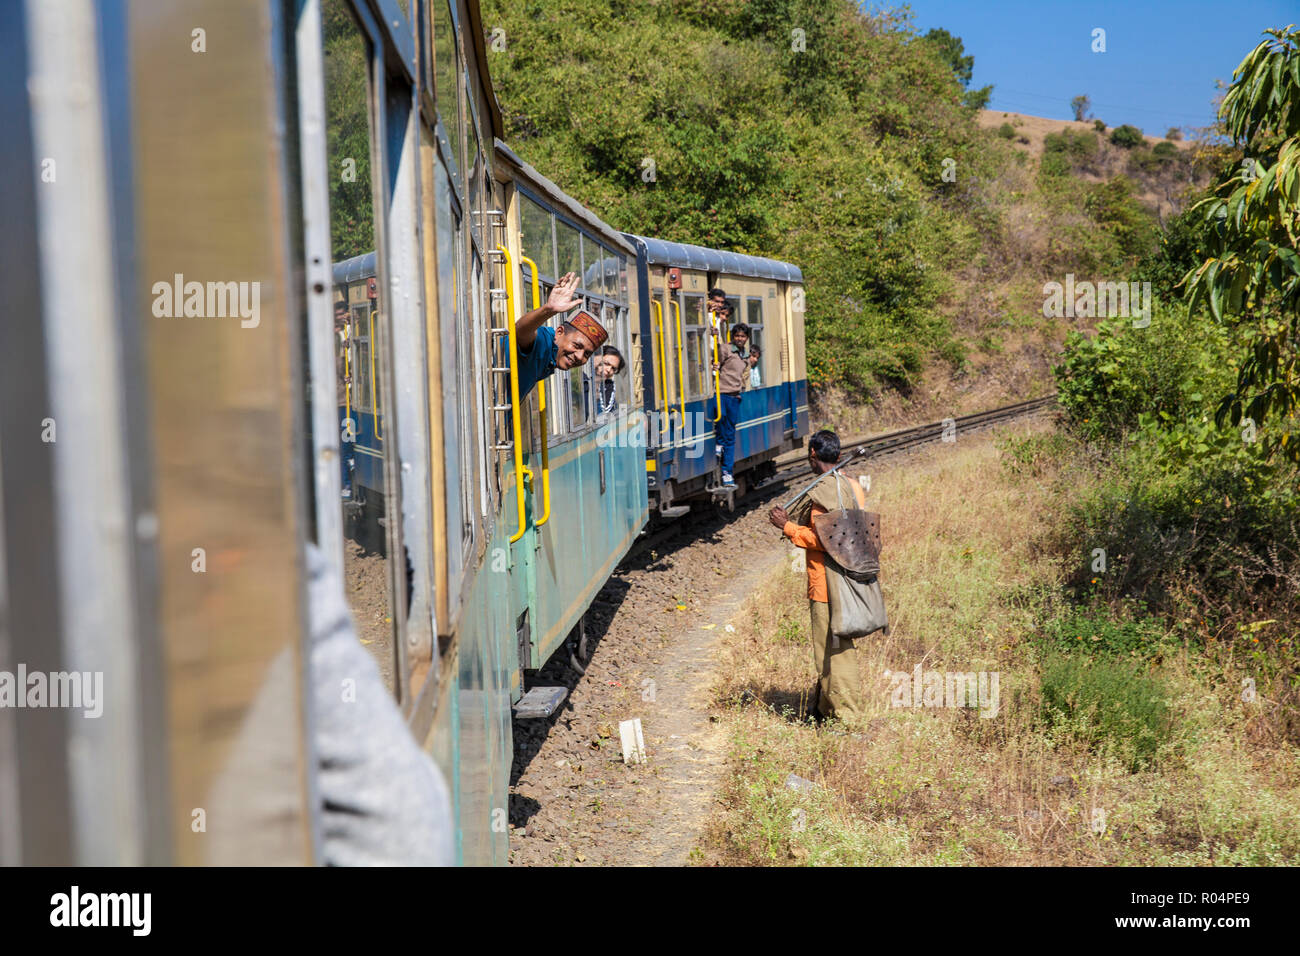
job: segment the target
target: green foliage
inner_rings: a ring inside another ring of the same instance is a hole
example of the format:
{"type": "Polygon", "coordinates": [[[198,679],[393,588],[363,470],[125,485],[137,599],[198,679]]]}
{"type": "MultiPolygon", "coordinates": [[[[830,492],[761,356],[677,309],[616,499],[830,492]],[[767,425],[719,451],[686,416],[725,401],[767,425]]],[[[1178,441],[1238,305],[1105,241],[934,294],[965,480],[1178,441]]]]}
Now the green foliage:
{"type": "Polygon", "coordinates": [[[1084,202],[1084,209],[1115,243],[1122,258],[1131,260],[1148,253],[1154,245],[1155,231],[1153,222],[1137,201],[1131,180],[1122,175],[1088,187],[1084,202]]]}
{"type": "Polygon", "coordinates": [[[1144,144],[1145,140],[1141,131],[1132,125],[1125,124],[1113,129],[1110,138],[1111,143],[1122,148],[1129,149],[1144,144]]]}
{"type": "Polygon", "coordinates": [[[1157,300],[1168,301],[1182,296],[1182,278],[1201,261],[1201,216],[1191,208],[1195,204],[1189,203],[1187,208],[1167,222],[1159,232],[1156,247],[1140,260],[1132,277],[1139,281],[1151,281],[1154,295],[1157,300]]]}
{"type": "Polygon", "coordinates": [[[1178,149],[1173,143],[1166,140],[1158,143],[1152,148],[1152,154],[1158,157],[1165,158],[1172,158],[1178,155],[1178,149]]]}
{"type": "Polygon", "coordinates": [[[615,227],[659,237],[792,260],[804,270],[808,300],[807,355],[812,385],[839,384],[858,392],[890,383],[906,387],[917,381],[927,355],[959,356],[938,303],[949,287],[947,271],[974,256],[982,237],[994,231],[992,191],[1003,160],[976,126],[943,45],[910,32],[906,21],[887,14],[867,16],[850,0],[700,0],[664,6],[627,4],[618,0],[496,0],[485,7],[487,22],[503,25],[510,39],[506,51],[490,54],[489,63],[508,126],[506,139],[523,157],[615,227]],[[942,179],[946,158],[956,161],[957,182],[942,179]],[[654,181],[643,179],[647,158],[655,164],[654,181]]]}
{"type": "Polygon", "coordinates": [[[1271,30],[1234,71],[1234,81],[1219,108],[1226,130],[1246,153],[1243,161],[1224,170],[1215,194],[1195,207],[1202,214],[1205,259],[1187,274],[1188,297],[1193,306],[1206,302],[1215,319],[1230,321],[1247,332],[1243,359],[1239,362],[1237,382],[1220,403],[1215,417],[1236,424],[1246,417],[1258,423],[1271,419],[1276,426],[1266,446],[1300,463],[1300,270],[1300,60],[1300,31],[1289,25],[1285,30],[1271,30]]]}
{"type": "Polygon", "coordinates": [[[1294,518],[1300,499],[1292,468],[1266,456],[1267,427],[1221,428],[1211,414],[1214,398],[1232,383],[1232,356],[1239,353],[1241,335],[1177,303],[1155,308],[1150,327],[1133,329],[1131,321],[1101,323],[1095,338],[1076,333],[1067,340],[1063,362],[1055,369],[1061,404],[1074,430],[1107,448],[1100,480],[1071,507],[1068,537],[1081,552],[1080,566],[1087,567],[1092,548],[1105,549],[1110,566],[1100,578],[1099,589],[1113,596],[1133,594],[1161,607],[1176,581],[1190,581],[1221,595],[1240,584],[1242,562],[1270,563],[1281,542],[1295,542],[1294,518]]]}
{"type": "Polygon", "coordinates": [[[1107,128],[1105,122],[1099,119],[1095,119],[1093,125],[1096,132],[1105,133],[1107,128]]]}
{"type": "Polygon", "coordinates": [[[1183,139],[1183,132],[1177,127],[1170,127],[1166,133],[1165,139],[1171,141],[1178,141],[1183,139]]]}
{"type": "Polygon", "coordinates": [[[963,56],[964,46],[961,38],[951,35],[947,30],[940,28],[933,28],[925,35],[924,39],[938,46],[940,58],[950,66],[959,82],[965,87],[969,87],[973,74],[974,56],[963,56]]]}
{"type": "Polygon", "coordinates": [[[1046,645],[1062,652],[1097,657],[1125,657],[1146,659],[1159,656],[1163,650],[1171,646],[1171,633],[1160,618],[1152,616],[1134,616],[1117,618],[1104,609],[1072,607],[1062,616],[1050,619],[1043,629],[1043,640],[1046,645]]]}
{"type": "Polygon", "coordinates": [[[1070,105],[1076,121],[1083,121],[1091,107],[1091,103],[1090,98],[1086,95],[1080,95],[1074,97],[1071,101],[1070,105]]]}
{"type": "Polygon", "coordinates": [[[1002,123],[998,130],[998,135],[1002,138],[1008,140],[1014,139],[1016,134],[1013,126],[1009,123],[1002,123]]]}
{"type": "Polygon", "coordinates": [[[351,14],[339,0],[327,0],[322,5],[327,146],[329,168],[332,256],[336,262],[375,249],[370,168],[370,132],[368,123],[365,43],[351,14]]]}
{"type": "Polygon", "coordinates": [[[1155,764],[1173,735],[1175,713],[1168,703],[1169,691],[1162,681],[1148,674],[1143,666],[1106,659],[1094,659],[1083,655],[1049,652],[1043,658],[1041,678],[1041,716],[1059,737],[1076,740],[1099,752],[1113,756],[1134,773],[1155,764]]]}
{"type": "Polygon", "coordinates": [[[1144,416],[1152,416],[1160,422],[1185,422],[1202,417],[1207,397],[1230,378],[1223,362],[1231,347],[1226,331],[1202,317],[1192,317],[1182,305],[1156,306],[1148,328],[1133,328],[1132,320],[1101,321],[1094,336],[1072,331],[1066,341],[1062,363],[1054,368],[1059,400],[1073,426],[1091,440],[1118,441],[1140,427],[1144,416]]]}

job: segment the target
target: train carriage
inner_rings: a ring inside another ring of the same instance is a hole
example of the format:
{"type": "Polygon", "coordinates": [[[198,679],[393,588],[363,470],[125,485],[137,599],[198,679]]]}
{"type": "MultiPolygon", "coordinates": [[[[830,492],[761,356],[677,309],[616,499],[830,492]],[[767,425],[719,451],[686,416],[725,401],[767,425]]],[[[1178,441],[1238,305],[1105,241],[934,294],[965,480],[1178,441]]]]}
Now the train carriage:
{"type": "Polygon", "coordinates": [[[753,344],[761,350],[761,360],[743,393],[737,425],[734,475],[738,493],[774,474],[774,458],[801,445],[810,428],[803,336],[803,276],[798,266],[777,260],[628,234],[635,247],[644,352],[643,385],[646,409],[658,426],[650,429],[646,469],[652,510],[668,518],[686,513],[690,499],[720,493],[716,427],[721,411],[717,377],[711,371],[717,345],[706,308],[707,291],[716,287],[726,292],[733,316],[750,326],[753,344]]]}
{"type": "Polygon", "coordinates": [[[744,404],[737,473],[751,478],[807,432],[797,268],[619,234],[508,149],[488,73],[479,5],[468,0],[182,0],[169,4],[29,2],[6,7],[1,62],[11,146],[0,156],[7,184],[36,184],[45,156],[81,156],[81,171],[65,188],[17,188],[0,273],[18,312],[35,319],[1,326],[4,402],[0,404],[0,666],[102,672],[109,694],[102,723],[50,712],[0,710],[0,862],[305,863],[323,859],[307,560],[318,551],[345,587],[355,625],[414,741],[440,765],[453,793],[458,862],[505,862],[513,706],[543,714],[557,702],[532,696],[526,678],[557,651],[654,511],[667,514],[707,488],[713,461],[708,368],[693,297],[719,283],[756,315],[767,360],[744,404]],[[627,362],[610,393],[586,368],[555,374],[527,396],[516,395],[512,326],[568,270],[627,362]],[[247,293],[248,312],[210,312],[214,289],[247,293]],[[193,56],[194,23],[223,56],[193,56]]]}

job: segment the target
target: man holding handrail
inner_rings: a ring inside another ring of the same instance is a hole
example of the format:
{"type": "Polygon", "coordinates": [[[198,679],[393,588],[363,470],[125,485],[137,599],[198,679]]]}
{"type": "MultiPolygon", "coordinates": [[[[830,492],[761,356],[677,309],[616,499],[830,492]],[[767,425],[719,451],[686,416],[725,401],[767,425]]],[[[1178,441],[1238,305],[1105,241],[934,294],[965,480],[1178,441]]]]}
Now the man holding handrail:
{"type": "Polygon", "coordinates": [[[716,425],[716,440],[721,461],[723,487],[734,487],[733,471],[735,454],[736,432],[741,403],[740,394],[749,376],[749,363],[741,354],[749,341],[749,327],[742,322],[731,328],[730,345],[722,342],[721,324],[730,318],[731,308],[721,290],[715,289],[710,292],[709,308],[714,317],[714,333],[719,339],[718,361],[713,364],[713,370],[718,373],[718,390],[720,394],[721,415],[716,425]]]}
{"type": "Polygon", "coordinates": [[[556,314],[564,314],[584,304],[582,298],[575,295],[579,282],[578,274],[571,272],[563,276],[550,293],[545,304],[525,314],[516,323],[516,344],[520,403],[538,382],[558,370],[568,370],[582,366],[607,339],[608,333],[589,312],[581,311],[566,319],[557,330],[543,324],[556,314]]]}

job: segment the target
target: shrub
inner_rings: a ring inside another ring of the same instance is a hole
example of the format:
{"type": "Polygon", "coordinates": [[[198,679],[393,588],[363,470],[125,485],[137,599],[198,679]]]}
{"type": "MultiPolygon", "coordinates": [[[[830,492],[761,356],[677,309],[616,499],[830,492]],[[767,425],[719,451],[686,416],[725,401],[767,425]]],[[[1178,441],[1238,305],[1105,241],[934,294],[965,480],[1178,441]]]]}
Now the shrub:
{"type": "Polygon", "coordinates": [[[1002,139],[1013,139],[1015,136],[1015,131],[1010,123],[1004,123],[999,127],[998,134],[1002,139]]]}
{"type": "Polygon", "coordinates": [[[1145,142],[1142,132],[1138,129],[1128,124],[1124,124],[1112,131],[1110,138],[1111,143],[1122,148],[1129,149],[1145,142]]]}
{"type": "Polygon", "coordinates": [[[1171,127],[1167,132],[1165,136],[1166,140],[1178,141],[1183,139],[1182,131],[1176,127],[1171,127]]]}
{"type": "Polygon", "coordinates": [[[1041,678],[1041,717],[1062,737],[1079,741],[1095,751],[1112,755],[1133,773],[1156,763],[1162,750],[1171,740],[1175,716],[1167,701],[1169,691],[1162,681],[1146,673],[1142,666],[1124,662],[1092,659],[1082,655],[1051,652],[1044,657],[1041,678]]]}
{"type": "Polygon", "coordinates": [[[1096,131],[1104,134],[1107,128],[1105,123],[1099,119],[1095,119],[1093,124],[1096,131]]]}
{"type": "Polygon", "coordinates": [[[1166,140],[1158,143],[1153,147],[1152,152],[1155,156],[1167,158],[1171,159],[1178,154],[1178,149],[1173,143],[1166,140]]]}

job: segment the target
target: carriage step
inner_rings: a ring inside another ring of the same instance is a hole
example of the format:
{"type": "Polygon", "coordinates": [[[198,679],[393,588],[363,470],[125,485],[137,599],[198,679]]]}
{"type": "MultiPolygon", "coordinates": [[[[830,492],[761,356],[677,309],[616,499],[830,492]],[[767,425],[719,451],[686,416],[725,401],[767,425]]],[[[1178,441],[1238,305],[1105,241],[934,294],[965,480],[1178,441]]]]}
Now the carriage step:
{"type": "Polygon", "coordinates": [[[689,505],[680,505],[676,506],[671,506],[664,508],[660,507],[660,515],[665,518],[676,518],[688,513],[691,509],[689,505]]]}
{"type": "Polygon", "coordinates": [[[514,716],[519,719],[537,719],[549,717],[559,708],[568,695],[568,689],[563,686],[539,686],[531,689],[523,695],[514,708],[514,716]]]}

